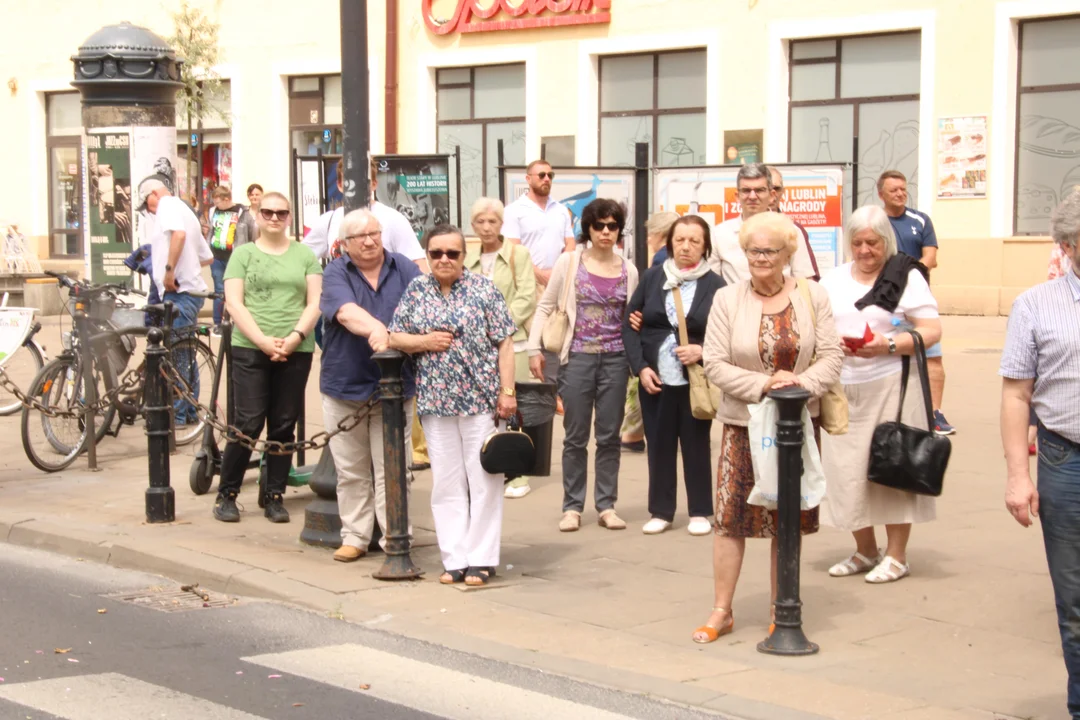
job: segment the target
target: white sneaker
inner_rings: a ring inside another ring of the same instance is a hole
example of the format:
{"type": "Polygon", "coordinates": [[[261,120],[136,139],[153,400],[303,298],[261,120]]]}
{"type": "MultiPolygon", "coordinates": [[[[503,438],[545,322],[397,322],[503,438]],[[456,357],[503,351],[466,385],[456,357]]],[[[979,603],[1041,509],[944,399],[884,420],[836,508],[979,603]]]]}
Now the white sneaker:
{"type": "Polygon", "coordinates": [[[531,492],[531,486],[527,485],[517,486],[517,487],[508,485],[505,489],[504,493],[504,497],[508,499],[515,499],[524,497],[531,492]]]}
{"type": "Polygon", "coordinates": [[[643,526],[642,533],[649,535],[661,534],[671,527],[671,522],[662,519],[653,517],[643,526]]]}
{"type": "Polygon", "coordinates": [[[687,528],[689,533],[694,536],[701,536],[708,535],[712,532],[713,528],[711,521],[705,517],[695,517],[690,520],[687,528]]]}

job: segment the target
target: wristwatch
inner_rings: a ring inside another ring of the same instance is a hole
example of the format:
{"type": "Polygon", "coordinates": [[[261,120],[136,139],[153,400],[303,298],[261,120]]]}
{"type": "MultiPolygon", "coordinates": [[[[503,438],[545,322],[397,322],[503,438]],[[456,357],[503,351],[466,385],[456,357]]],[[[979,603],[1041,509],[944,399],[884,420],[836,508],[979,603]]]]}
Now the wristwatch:
{"type": "Polygon", "coordinates": [[[301,339],[301,342],[304,342],[306,340],[306,336],[303,332],[298,329],[294,328],[291,332],[298,334],[301,339]]]}
{"type": "Polygon", "coordinates": [[[888,352],[890,355],[896,353],[897,347],[894,339],[890,337],[887,339],[888,345],[888,352]]]}
{"type": "Polygon", "coordinates": [[[516,396],[516,389],[511,387],[502,387],[501,392],[505,395],[511,397],[516,396]]]}
{"type": "Polygon", "coordinates": [[[174,270],[173,266],[169,264],[165,264],[165,270],[166,272],[170,272],[174,270]]]}

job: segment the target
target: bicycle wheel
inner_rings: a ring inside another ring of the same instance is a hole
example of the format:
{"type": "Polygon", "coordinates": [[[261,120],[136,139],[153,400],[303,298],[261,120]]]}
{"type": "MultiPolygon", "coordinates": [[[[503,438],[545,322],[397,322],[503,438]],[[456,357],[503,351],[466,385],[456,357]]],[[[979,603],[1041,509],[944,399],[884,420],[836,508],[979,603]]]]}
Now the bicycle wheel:
{"type": "MultiPolygon", "coordinates": [[[[21,431],[23,448],[28,458],[35,467],[46,472],[55,472],[68,467],[85,447],[87,436],[84,425],[80,418],[51,417],[33,408],[24,407],[21,420],[21,431]]],[[[35,378],[27,394],[49,408],[65,411],[79,409],[82,405],[83,388],[81,368],[75,358],[70,356],[62,356],[47,364],[35,378]]]]}
{"type": "MultiPolygon", "coordinates": [[[[215,359],[209,346],[195,337],[187,337],[171,345],[170,350],[170,361],[178,373],[185,381],[192,396],[198,400],[200,406],[209,407],[215,372],[215,359]]],[[[173,389],[175,412],[175,442],[177,446],[185,446],[201,438],[205,422],[181,397],[178,387],[173,389]]],[[[219,408],[215,408],[215,415],[221,419],[225,419],[219,408]]],[[[219,398],[225,397],[223,393],[219,393],[219,398]]]]}
{"type": "MultiPolygon", "coordinates": [[[[4,372],[13,383],[21,390],[25,392],[30,388],[31,384],[44,365],[44,360],[40,350],[34,341],[30,340],[21,345],[2,366],[4,372]]],[[[10,392],[0,387],[0,416],[12,416],[22,408],[21,402],[10,392]]]]}

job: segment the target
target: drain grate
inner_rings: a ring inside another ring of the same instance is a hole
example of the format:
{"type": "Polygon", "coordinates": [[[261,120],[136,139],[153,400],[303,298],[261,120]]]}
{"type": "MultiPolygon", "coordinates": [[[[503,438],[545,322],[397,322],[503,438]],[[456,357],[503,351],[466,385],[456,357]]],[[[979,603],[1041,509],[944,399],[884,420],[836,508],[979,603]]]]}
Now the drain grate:
{"type": "Polygon", "coordinates": [[[138,591],[108,594],[103,597],[164,612],[177,612],[208,608],[221,608],[234,606],[238,602],[235,598],[199,589],[209,597],[208,602],[192,592],[173,587],[162,587],[157,586],[138,591]]]}

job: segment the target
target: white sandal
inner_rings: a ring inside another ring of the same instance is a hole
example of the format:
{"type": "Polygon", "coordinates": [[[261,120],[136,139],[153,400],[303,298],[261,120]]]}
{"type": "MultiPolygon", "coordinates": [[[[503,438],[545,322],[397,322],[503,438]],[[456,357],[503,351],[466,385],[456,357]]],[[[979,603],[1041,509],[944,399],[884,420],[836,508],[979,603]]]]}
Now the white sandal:
{"type": "Polygon", "coordinates": [[[898,561],[893,557],[886,555],[881,561],[870,573],[866,575],[865,580],[868,583],[878,584],[894,582],[907,576],[910,572],[909,565],[903,564],[898,561]]]}
{"type": "Polygon", "coordinates": [[[882,557],[880,553],[874,558],[869,558],[858,552],[856,552],[848,558],[832,566],[829,570],[829,575],[833,577],[845,577],[861,573],[865,573],[877,567],[882,561],[882,557]]]}

